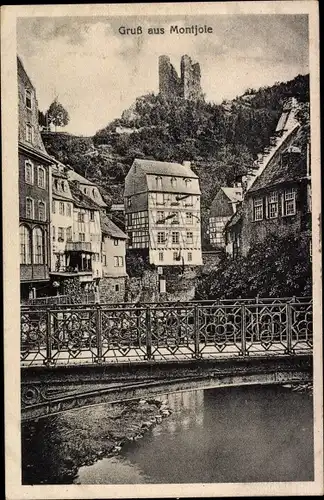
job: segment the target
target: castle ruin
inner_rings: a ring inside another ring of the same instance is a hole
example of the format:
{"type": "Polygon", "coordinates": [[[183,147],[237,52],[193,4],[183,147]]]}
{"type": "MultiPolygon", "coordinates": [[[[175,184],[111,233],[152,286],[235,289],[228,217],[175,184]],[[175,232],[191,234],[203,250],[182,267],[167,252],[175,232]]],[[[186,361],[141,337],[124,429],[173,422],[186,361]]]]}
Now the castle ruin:
{"type": "Polygon", "coordinates": [[[185,99],[197,101],[203,99],[203,95],[200,82],[201,76],[200,67],[199,63],[193,62],[191,58],[187,55],[183,55],[181,58],[181,62],[180,66],[181,74],[179,78],[177,72],[171,63],[169,57],[165,55],[161,55],[159,58],[159,93],[167,97],[180,97],[185,99]]]}

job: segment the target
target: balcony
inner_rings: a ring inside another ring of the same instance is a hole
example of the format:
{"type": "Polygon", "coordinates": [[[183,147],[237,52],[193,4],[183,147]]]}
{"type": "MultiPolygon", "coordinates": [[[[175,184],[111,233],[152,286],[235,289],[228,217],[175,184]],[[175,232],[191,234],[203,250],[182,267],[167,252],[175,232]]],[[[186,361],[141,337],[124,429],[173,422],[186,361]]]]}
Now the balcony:
{"type": "Polygon", "coordinates": [[[69,252],[89,252],[93,253],[92,246],[91,242],[67,242],[66,247],[66,251],[69,252]]]}

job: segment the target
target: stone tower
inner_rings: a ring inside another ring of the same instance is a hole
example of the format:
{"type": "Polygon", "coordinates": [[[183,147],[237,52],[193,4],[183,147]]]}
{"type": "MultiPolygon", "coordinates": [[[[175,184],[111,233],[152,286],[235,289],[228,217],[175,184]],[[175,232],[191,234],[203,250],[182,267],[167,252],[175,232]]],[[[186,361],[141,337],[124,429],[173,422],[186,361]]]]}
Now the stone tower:
{"type": "Polygon", "coordinates": [[[165,55],[161,55],[159,58],[159,93],[168,97],[180,96],[181,92],[181,80],[178,75],[175,69],[171,63],[169,57],[165,55]]]}
{"type": "Polygon", "coordinates": [[[159,58],[159,93],[167,97],[180,97],[185,99],[197,101],[203,99],[203,95],[200,82],[201,76],[200,67],[199,63],[194,63],[188,55],[183,55],[181,59],[181,76],[179,77],[176,70],[171,63],[169,57],[165,55],[161,55],[159,58]]]}
{"type": "Polygon", "coordinates": [[[199,100],[203,98],[200,81],[201,77],[200,67],[199,63],[193,63],[192,59],[188,55],[184,55],[181,59],[181,77],[182,95],[185,99],[192,100],[199,100]]]}

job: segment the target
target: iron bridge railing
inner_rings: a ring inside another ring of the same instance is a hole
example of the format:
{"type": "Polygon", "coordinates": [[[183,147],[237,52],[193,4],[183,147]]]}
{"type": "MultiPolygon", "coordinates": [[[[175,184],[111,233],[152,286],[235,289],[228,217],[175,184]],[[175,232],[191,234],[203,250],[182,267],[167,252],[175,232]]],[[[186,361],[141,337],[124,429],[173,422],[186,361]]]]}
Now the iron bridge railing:
{"type": "Polygon", "coordinates": [[[210,358],[214,357],[290,355],[308,353],[312,351],[313,338],[312,329],[312,300],[308,298],[284,298],[280,299],[239,300],[216,302],[198,302],[176,303],[66,305],[21,306],[21,366],[87,364],[117,362],[154,361],[210,358]]]}

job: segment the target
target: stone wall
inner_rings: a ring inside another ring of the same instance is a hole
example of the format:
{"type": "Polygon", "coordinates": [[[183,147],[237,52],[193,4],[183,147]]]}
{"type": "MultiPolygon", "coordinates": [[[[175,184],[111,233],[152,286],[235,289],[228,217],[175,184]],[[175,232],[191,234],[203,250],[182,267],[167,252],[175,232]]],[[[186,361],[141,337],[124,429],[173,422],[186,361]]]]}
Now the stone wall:
{"type": "Polygon", "coordinates": [[[125,302],[125,289],[126,277],[102,277],[99,282],[99,289],[100,303],[110,303],[125,302]]]}

